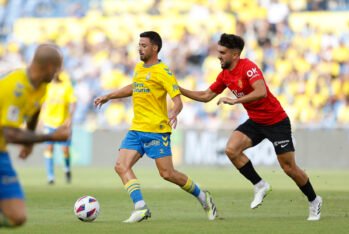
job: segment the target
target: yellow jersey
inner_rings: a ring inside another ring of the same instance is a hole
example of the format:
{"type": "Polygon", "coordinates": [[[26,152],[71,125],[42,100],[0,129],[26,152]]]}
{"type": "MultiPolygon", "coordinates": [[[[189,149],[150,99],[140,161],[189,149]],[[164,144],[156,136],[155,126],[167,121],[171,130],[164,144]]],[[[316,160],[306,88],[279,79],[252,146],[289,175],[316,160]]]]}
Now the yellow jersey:
{"type": "Polygon", "coordinates": [[[70,81],[63,81],[59,82],[53,81],[48,85],[44,101],[44,106],[41,113],[41,119],[44,125],[52,128],[56,128],[63,124],[70,116],[70,105],[76,102],[76,98],[74,94],[73,88],[70,81]]]}
{"type": "Polygon", "coordinates": [[[168,120],[167,102],[166,97],[168,93],[171,98],[181,94],[175,77],[166,65],[160,61],[160,62],[149,67],[145,66],[143,62],[138,63],[135,68],[133,80],[133,92],[132,96],[134,116],[130,130],[136,130],[136,131],[160,133],[171,132],[171,127],[168,123],[169,119],[168,120]]]}
{"type": "Polygon", "coordinates": [[[0,152],[6,151],[6,142],[3,133],[2,129],[4,126],[9,127],[13,127],[20,128],[22,124],[30,120],[33,115],[39,110],[42,104],[43,98],[45,94],[47,84],[43,83],[39,87],[35,89],[30,82],[25,69],[19,69],[0,76],[0,152]]]}

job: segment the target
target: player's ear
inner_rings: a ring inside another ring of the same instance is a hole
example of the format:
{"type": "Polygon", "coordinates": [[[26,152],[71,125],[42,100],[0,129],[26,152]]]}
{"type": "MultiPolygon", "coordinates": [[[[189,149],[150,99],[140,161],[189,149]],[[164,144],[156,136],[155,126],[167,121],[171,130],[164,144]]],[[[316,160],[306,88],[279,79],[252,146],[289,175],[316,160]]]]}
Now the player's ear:
{"type": "Polygon", "coordinates": [[[238,50],[234,50],[236,49],[232,50],[232,56],[235,57],[239,57],[240,55],[240,51],[238,50]]]}
{"type": "Polygon", "coordinates": [[[157,45],[153,45],[152,49],[153,49],[154,52],[157,52],[158,48],[158,46],[157,45]]]}

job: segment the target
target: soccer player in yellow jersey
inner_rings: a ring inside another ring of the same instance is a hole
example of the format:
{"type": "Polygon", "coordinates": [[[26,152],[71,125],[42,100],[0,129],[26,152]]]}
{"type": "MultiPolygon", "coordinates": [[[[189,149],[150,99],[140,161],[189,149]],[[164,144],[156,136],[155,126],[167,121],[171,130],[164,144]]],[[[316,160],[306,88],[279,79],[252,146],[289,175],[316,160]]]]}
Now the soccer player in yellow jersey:
{"type": "MultiPolygon", "coordinates": [[[[72,119],[75,108],[76,98],[74,94],[73,88],[69,80],[65,81],[60,78],[60,76],[56,76],[50,84],[48,85],[43,108],[41,115],[41,119],[45,128],[45,132],[48,133],[54,132],[59,126],[63,125],[71,126],[72,119]]],[[[44,153],[46,164],[47,178],[49,184],[54,184],[55,177],[54,176],[54,162],[53,158],[54,142],[50,141],[51,142],[47,142],[47,148],[44,153]]],[[[70,154],[71,140],[69,140],[62,142],[55,143],[61,146],[64,156],[65,172],[67,184],[71,182],[70,154]]]]}
{"type": "Polygon", "coordinates": [[[160,176],[166,180],[178,185],[187,192],[197,197],[207,214],[209,220],[214,220],[218,214],[210,192],[201,190],[197,184],[184,174],[174,169],[172,160],[171,143],[170,137],[172,128],[175,128],[177,124],[177,116],[182,109],[182,103],[176,79],[169,69],[162,61],[158,59],[158,54],[162,46],[162,41],[160,35],[153,31],[148,31],[140,34],[139,47],[139,54],[142,61],[136,65],[133,79],[133,83],[104,96],[96,98],[94,102],[95,106],[99,107],[108,101],[114,99],[132,96],[134,111],[134,116],[131,127],[120,147],[119,154],[115,167],[115,171],[120,177],[134,204],[135,208],[130,217],[123,222],[130,223],[139,222],[150,217],[151,213],[143,199],[139,183],[132,168],[135,163],[145,154],[149,157],[155,160],[160,176]],[[168,93],[174,104],[172,109],[168,113],[166,98],[168,93]]]}
{"type": "Polygon", "coordinates": [[[31,64],[25,69],[21,69],[13,71],[4,75],[0,76],[0,227],[13,227],[22,225],[26,220],[26,212],[24,199],[24,195],[19,182],[15,171],[12,166],[10,158],[6,148],[6,143],[22,144],[19,157],[23,159],[27,158],[31,152],[34,143],[48,141],[64,141],[70,136],[70,130],[65,126],[60,127],[54,133],[46,134],[38,134],[34,132],[39,114],[42,99],[45,93],[47,84],[57,75],[61,68],[62,64],[62,56],[59,50],[55,45],[47,44],[42,44],[36,50],[31,64]],[[23,123],[26,123],[26,129],[21,128],[23,123]]]}

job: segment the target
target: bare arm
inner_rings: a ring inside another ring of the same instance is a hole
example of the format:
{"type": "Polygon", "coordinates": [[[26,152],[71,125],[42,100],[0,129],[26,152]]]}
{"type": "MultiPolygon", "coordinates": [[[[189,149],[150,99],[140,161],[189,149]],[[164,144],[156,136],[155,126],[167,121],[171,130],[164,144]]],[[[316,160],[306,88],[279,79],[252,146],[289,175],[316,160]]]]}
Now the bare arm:
{"type": "Polygon", "coordinates": [[[191,99],[201,102],[208,102],[212,100],[213,98],[217,96],[216,92],[215,94],[209,87],[207,90],[203,91],[194,91],[185,89],[181,87],[179,87],[181,94],[191,99]]]}
{"type": "Polygon", "coordinates": [[[3,132],[5,139],[7,143],[22,144],[30,144],[47,141],[64,141],[68,139],[70,135],[70,131],[68,127],[61,127],[51,134],[38,134],[31,130],[17,128],[11,127],[3,127],[3,132]]]}
{"type": "Polygon", "coordinates": [[[131,96],[133,91],[132,84],[130,84],[120,89],[114,91],[106,95],[107,96],[109,100],[114,99],[127,97],[131,96]]]}
{"type": "MultiPolygon", "coordinates": [[[[23,144],[21,148],[19,153],[19,157],[23,159],[27,158],[31,153],[33,149],[33,143],[28,143],[30,144],[23,144]]],[[[27,129],[31,131],[35,131],[38,121],[40,113],[40,108],[32,117],[27,124],[27,129]]]]}
{"type": "Polygon", "coordinates": [[[247,95],[244,96],[236,99],[233,99],[228,97],[224,97],[220,98],[217,104],[218,105],[222,103],[224,104],[228,104],[232,105],[240,103],[242,103],[240,104],[252,102],[266,97],[267,96],[267,92],[265,84],[263,80],[258,80],[252,84],[253,91],[247,95]]]}
{"type": "Polygon", "coordinates": [[[38,121],[40,113],[40,108],[32,117],[28,123],[27,124],[27,129],[34,131],[36,128],[38,121]]]}
{"type": "Polygon", "coordinates": [[[178,95],[174,97],[173,96],[172,100],[174,104],[173,108],[169,111],[168,115],[169,119],[169,123],[171,127],[175,129],[177,125],[177,117],[178,115],[181,111],[183,107],[182,101],[180,95],[178,95]]]}
{"type": "Polygon", "coordinates": [[[133,92],[132,84],[130,84],[120,89],[114,91],[106,95],[98,97],[94,100],[94,103],[95,107],[99,107],[99,108],[105,103],[112,99],[115,99],[127,97],[131,96],[133,92]]]}

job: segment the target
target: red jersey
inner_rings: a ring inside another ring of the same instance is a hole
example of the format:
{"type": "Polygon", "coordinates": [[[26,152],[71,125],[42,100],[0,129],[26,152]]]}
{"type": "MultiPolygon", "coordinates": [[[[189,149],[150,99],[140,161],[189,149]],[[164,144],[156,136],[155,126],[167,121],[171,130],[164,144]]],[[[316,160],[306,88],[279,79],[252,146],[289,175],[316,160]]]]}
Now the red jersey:
{"type": "Polygon", "coordinates": [[[231,71],[227,69],[223,69],[221,73],[217,77],[216,81],[209,87],[214,93],[219,94],[227,87],[232,91],[237,98],[247,95],[253,91],[252,85],[255,81],[259,80],[263,80],[266,87],[267,92],[267,96],[261,99],[247,103],[243,103],[244,107],[247,111],[249,118],[255,122],[260,124],[271,125],[276,123],[286,118],[287,114],[282,107],[279,102],[271,92],[266,84],[262,73],[258,66],[248,59],[240,59],[234,69],[231,71]]]}

